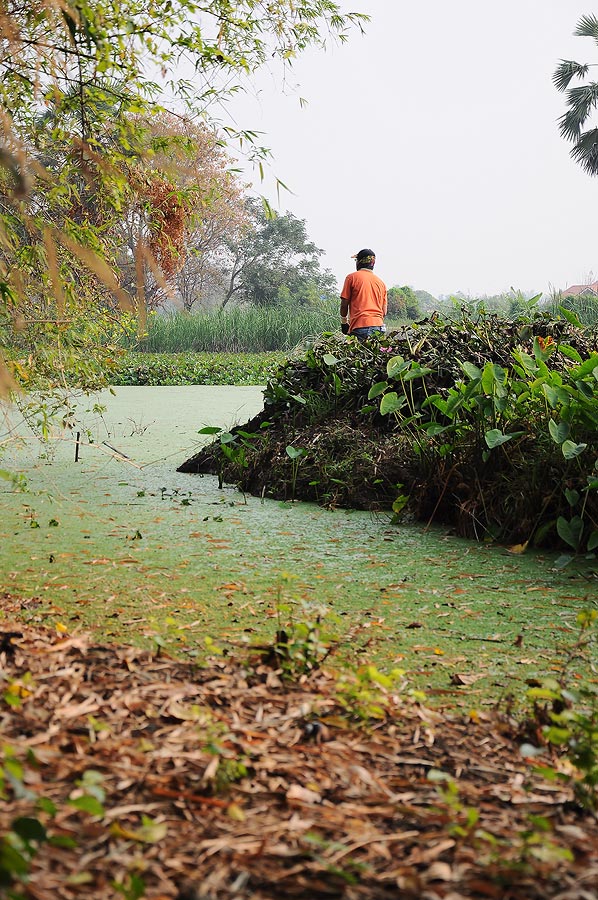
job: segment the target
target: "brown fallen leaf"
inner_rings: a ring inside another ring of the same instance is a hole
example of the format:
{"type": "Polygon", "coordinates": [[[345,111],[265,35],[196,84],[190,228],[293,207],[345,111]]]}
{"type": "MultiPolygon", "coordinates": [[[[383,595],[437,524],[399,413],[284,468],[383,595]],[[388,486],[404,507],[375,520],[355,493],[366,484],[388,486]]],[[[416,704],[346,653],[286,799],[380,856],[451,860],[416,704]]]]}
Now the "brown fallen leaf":
{"type": "Polygon", "coordinates": [[[485,677],[483,674],[467,674],[453,673],[450,677],[450,682],[453,684],[462,686],[465,685],[470,685],[485,677]]]}
{"type": "Polygon", "coordinates": [[[322,795],[315,791],[296,785],[291,785],[286,793],[287,802],[297,801],[301,803],[313,804],[320,803],[322,799],[322,795]]]}

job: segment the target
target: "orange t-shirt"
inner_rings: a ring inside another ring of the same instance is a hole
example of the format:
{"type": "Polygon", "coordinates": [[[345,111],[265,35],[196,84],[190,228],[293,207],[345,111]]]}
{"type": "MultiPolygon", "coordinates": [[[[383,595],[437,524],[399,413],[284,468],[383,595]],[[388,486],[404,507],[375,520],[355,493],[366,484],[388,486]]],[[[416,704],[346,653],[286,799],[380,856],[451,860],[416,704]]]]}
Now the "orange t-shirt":
{"type": "Polygon", "coordinates": [[[349,314],[350,332],[357,328],[382,325],[387,309],[387,290],[383,281],[369,269],[363,268],[347,275],[341,294],[341,299],[349,302],[349,314]]]}

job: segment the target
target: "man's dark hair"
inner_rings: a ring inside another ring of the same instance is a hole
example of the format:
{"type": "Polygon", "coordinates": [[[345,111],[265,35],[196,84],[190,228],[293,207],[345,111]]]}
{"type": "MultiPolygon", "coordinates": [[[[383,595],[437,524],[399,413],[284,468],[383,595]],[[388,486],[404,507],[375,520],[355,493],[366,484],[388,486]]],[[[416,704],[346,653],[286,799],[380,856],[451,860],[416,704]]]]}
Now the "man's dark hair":
{"type": "Polygon", "coordinates": [[[373,269],[376,257],[374,251],[368,248],[366,248],[359,251],[356,255],[356,266],[358,270],[364,268],[373,269]]]}

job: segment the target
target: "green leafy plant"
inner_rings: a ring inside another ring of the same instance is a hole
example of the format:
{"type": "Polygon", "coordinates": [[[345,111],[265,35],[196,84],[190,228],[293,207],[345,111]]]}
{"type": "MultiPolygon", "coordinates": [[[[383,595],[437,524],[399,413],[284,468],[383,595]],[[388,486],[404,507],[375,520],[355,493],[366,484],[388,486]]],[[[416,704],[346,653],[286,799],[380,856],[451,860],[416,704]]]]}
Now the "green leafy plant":
{"type": "MultiPolygon", "coordinates": [[[[0,888],[8,889],[20,882],[26,882],[32,860],[37,854],[40,848],[48,839],[46,829],[39,819],[34,817],[22,816],[12,821],[10,829],[0,838],[0,888]]],[[[9,892],[8,897],[19,897],[24,895],[9,892]]]]}
{"type": "Polygon", "coordinates": [[[294,500],[298,471],[301,459],[307,455],[307,451],[303,448],[298,448],[288,444],[286,448],[286,453],[291,462],[291,500],[294,500]]]}
{"type": "MultiPolygon", "coordinates": [[[[589,609],[579,613],[576,620],[579,628],[577,639],[568,650],[563,661],[563,673],[560,679],[545,678],[540,686],[529,688],[527,698],[532,702],[534,720],[541,723],[540,734],[545,744],[557,749],[576,768],[573,774],[563,772],[548,766],[541,766],[540,771],[547,777],[558,778],[570,784],[580,805],[593,811],[598,810],[598,692],[594,686],[573,687],[568,684],[568,676],[572,663],[579,658],[583,659],[588,650],[597,644],[598,609],[589,609]]],[[[534,746],[525,744],[522,751],[532,757],[539,752],[534,746]]]]}
{"type": "Polygon", "coordinates": [[[135,873],[131,873],[126,876],[125,882],[111,882],[114,889],[126,900],[139,900],[145,896],[145,882],[143,878],[135,873]]]}
{"type": "Polygon", "coordinates": [[[395,667],[388,675],[373,665],[369,664],[357,668],[353,671],[346,668],[338,675],[335,687],[335,698],[352,722],[367,726],[373,720],[385,719],[393,702],[392,697],[404,688],[404,670],[395,667]]]}
{"type": "Polygon", "coordinates": [[[91,815],[103,818],[105,811],[104,806],[105,796],[105,791],[102,786],[104,778],[100,772],[91,769],[85,771],[80,779],[75,780],[76,787],[69,798],[68,803],[75,808],[91,815]]]}

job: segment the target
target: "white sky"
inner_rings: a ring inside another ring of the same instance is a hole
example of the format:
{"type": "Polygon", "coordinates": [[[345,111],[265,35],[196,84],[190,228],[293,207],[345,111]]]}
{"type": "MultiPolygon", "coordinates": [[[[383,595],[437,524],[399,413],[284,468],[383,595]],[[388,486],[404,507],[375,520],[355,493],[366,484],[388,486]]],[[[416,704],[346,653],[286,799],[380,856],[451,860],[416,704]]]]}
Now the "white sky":
{"type": "Polygon", "coordinates": [[[261,183],[256,173],[247,173],[258,192],[267,194],[275,207],[306,220],[309,237],[326,252],[322,265],[331,268],[339,281],[355,266],[350,256],[363,247],[372,247],[377,255],[376,272],[390,285],[405,284],[437,294],[461,291],[472,296],[516,288],[539,291],[584,281],[593,270],[598,278],[597,216],[598,179],[591,179],[569,156],[570,147],[559,135],[556,120],[564,111],[564,98],[552,85],[551,76],[561,58],[598,63],[598,47],[588,38],[572,37],[579,16],[595,11],[591,0],[501,0],[500,4],[465,0],[355,0],[350,6],[373,16],[363,38],[356,31],[345,45],[307,54],[295,61],[283,95],[280,73],[263,73],[254,83],[254,96],[235,99],[233,108],[237,125],[264,131],[263,143],[273,150],[272,172],[293,190],[277,198],[271,182],[261,183]],[[301,108],[299,97],[309,100],[307,108],[301,108]]]}

